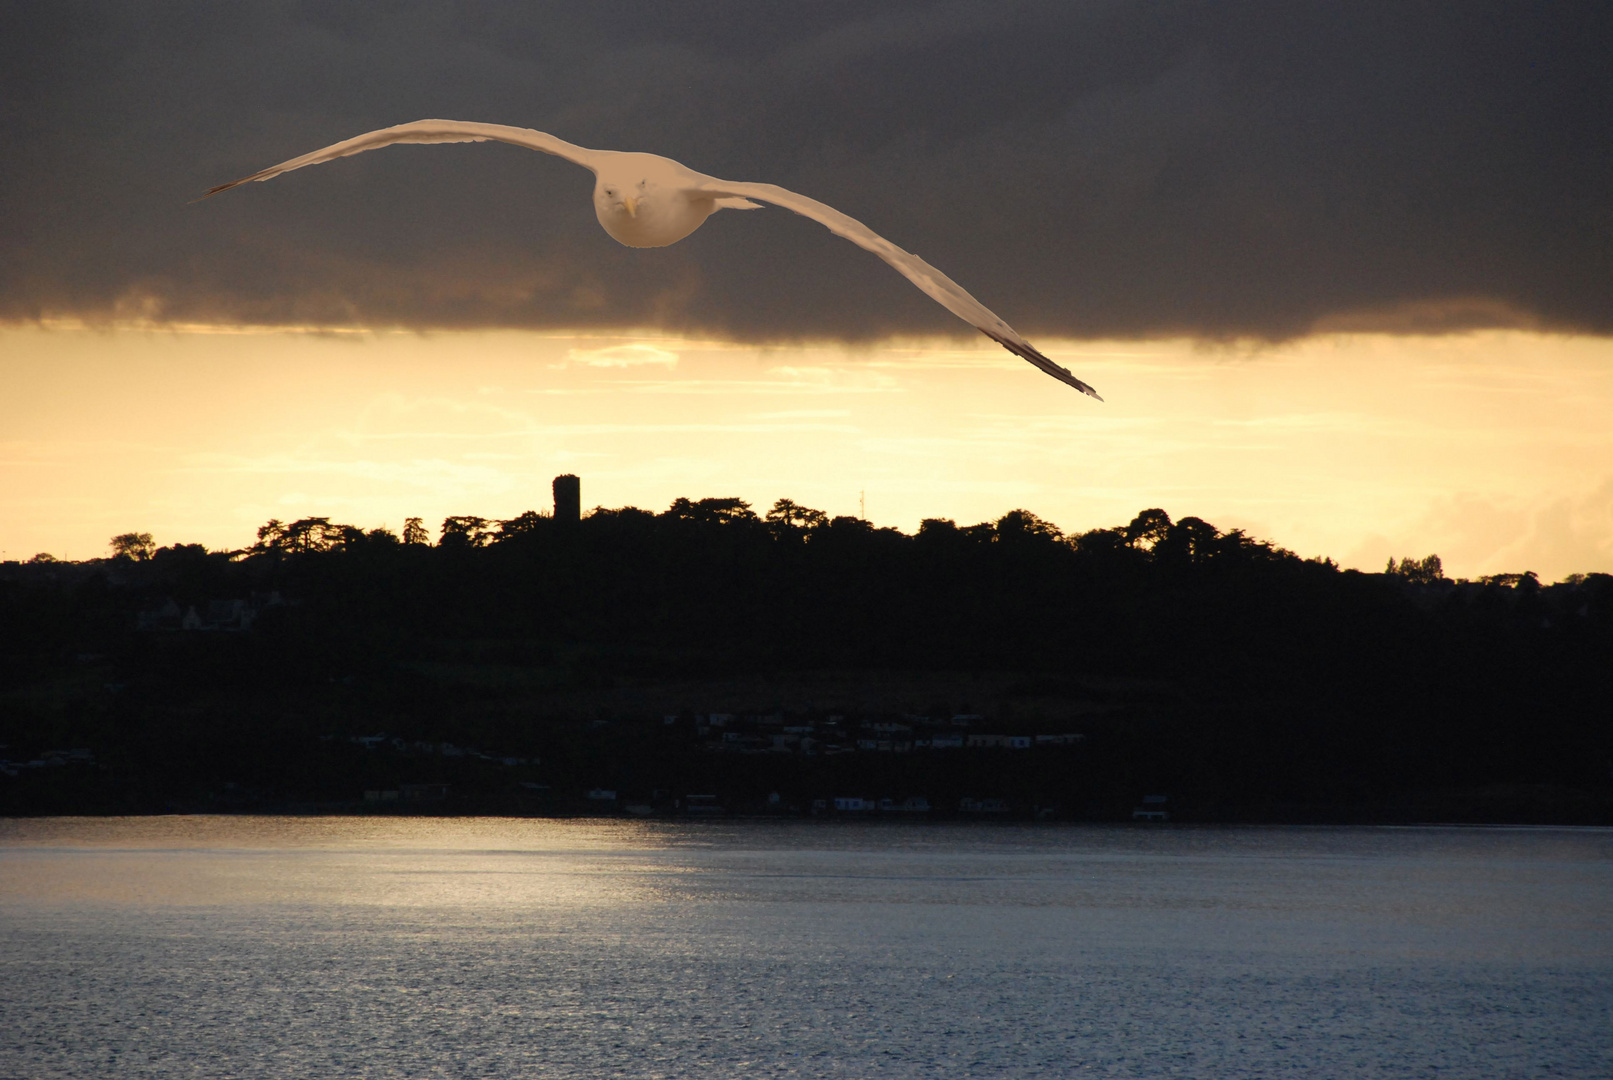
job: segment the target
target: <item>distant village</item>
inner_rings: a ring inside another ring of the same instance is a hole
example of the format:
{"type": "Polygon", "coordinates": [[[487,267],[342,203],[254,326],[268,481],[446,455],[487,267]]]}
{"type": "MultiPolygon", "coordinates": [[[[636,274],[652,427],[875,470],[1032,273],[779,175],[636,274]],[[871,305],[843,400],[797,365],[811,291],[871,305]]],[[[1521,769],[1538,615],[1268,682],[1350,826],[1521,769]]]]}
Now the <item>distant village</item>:
{"type": "Polygon", "coordinates": [[[136,629],[141,632],[170,631],[242,632],[250,630],[264,610],[281,605],[285,602],[277,590],[264,593],[253,593],[246,599],[213,599],[200,604],[181,605],[170,597],[165,597],[162,603],[138,613],[136,629]]]}
{"type": "MultiPolygon", "coordinates": [[[[948,717],[857,718],[835,713],[818,719],[772,715],[713,713],[663,715],[659,725],[707,754],[818,757],[859,754],[1002,753],[1072,750],[1086,741],[1083,733],[1019,734],[970,729],[991,725],[983,714],[959,714],[948,717]]],[[[639,816],[708,816],[735,813],[837,815],[913,815],[955,813],[961,815],[1005,815],[1025,810],[1004,797],[968,794],[949,806],[933,805],[927,796],[825,793],[804,803],[790,803],[774,792],[758,805],[728,805],[719,795],[658,790],[630,793],[603,786],[564,792],[535,779],[517,781],[530,803],[554,812],[639,816]]],[[[380,734],[348,737],[344,742],[368,751],[386,752],[416,759],[431,757],[477,761],[528,774],[541,763],[537,756],[518,756],[445,742],[412,741],[380,734]]],[[[453,794],[452,784],[435,782],[366,789],[362,795],[368,809],[419,810],[422,803],[447,803],[453,794]]],[[[1166,821],[1165,796],[1146,796],[1133,819],[1166,821]]],[[[587,725],[597,733],[636,726],[595,719],[587,725]]]]}
{"type": "MultiPolygon", "coordinates": [[[[960,714],[944,719],[908,715],[900,720],[875,720],[851,721],[842,715],[831,715],[820,721],[787,720],[782,714],[754,716],[713,713],[694,716],[694,734],[705,750],[715,753],[781,753],[785,754],[904,753],[986,748],[1016,750],[1072,746],[1084,741],[1084,735],[1073,733],[1034,735],[988,733],[968,730],[986,720],[982,715],[960,714]]],[[[668,715],[662,722],[669,726],[678,724],[683,718],[668,715]]]]}
{"type": "Polygon", "coordinates": [[[37,755],[14,760],[8,756],[9,746],[0,743],[0,777],[17,779],[27,770],[41,770],[62,768],[71,766],[80,767],[94,766],[97,762],[93,750],[86,748],[44,750],[37,755]]]}
{"type": "MultiPolygon", "coordinates": [[[[547,816],[707,817],[728,815],[859,817],[1054,817],[1054,808],[1025,805],[1002,795],[982,792],[935,804],[927,794],[860,791],[825,790],[806,800],[789,800],[774,792],[763,799],[738,802],[717,794],[660,789],[628,792],[602,786],[588,787],[545,783],[540,755],[511,753],[451,742],[409,739],[380,732],[367,735],[323,734],[311,750],[316,756],[354,752],[377,767],[369,775],[412,776],[415,780],[366,787],[347,800],[290,806],[269,792],[254,791],[232,782],[219,783],[206,805],[188,805],[174,809],[236,812],[267,809],[309,812],[456,813],[480,807],[490,790],[513,791],[523,813],[547,816]]],[[[813,718],[768,714],[709,713],[668,714],[656,721],[587,721],[583,728],[606,743],[657,728],[684,747],[706,755],[764,755],[774,758],[830,758],[838,755],[1031,754],[1077,751],[1086,740],[1082,733],[1026,734],[981,730],[995,726],[985,715],[862,717],[834,714],[813,718]]],[[[88,782],[108,767],[89,748],[53,749],[15,760],[0,743],[0,782],[62,770],[88,782]]],[[[1146,795],[1131,816],[1134,821],[1167,821],[1166,796],[1146,795]]]]}

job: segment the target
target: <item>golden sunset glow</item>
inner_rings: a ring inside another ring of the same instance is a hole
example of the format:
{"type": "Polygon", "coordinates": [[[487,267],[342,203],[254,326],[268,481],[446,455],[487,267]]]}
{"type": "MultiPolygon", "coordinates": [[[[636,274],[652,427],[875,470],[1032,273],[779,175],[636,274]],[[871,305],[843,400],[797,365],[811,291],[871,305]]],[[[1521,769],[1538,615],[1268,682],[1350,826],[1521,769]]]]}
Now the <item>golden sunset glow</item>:
{"type": "Polygon", "coordinates": [[[327,333],[196,326],[179,329],[16,328],[0,333],[0,558],[97,558],[115,532],[151,531],[159,542],[243,548],[266,519],[321,515],[367,527],[467,513],[500,518],[550,506],[549,478],[564,471],[582,476],[584,505],[665,507],[677,496],[739,495],[761,508],[784,496],[834,514],[857,514],[861,495],[872,522],[912,530],[926,515],[975,522],[1024,506],[1072,532],[1124,522],[1148,505],[1247,531],[1297,551],[1376,571],[1390,555],[1440,554],[1453,575],[1533,570],[1546,579],[1613,567],[1613,342],[1502,331],[1450,336],[1328,336],[1268,347],[1208,348],[1181,341],[1038,344],[1106,396],[1099,405],[1049,381],[984,340],[761,348],[648,334],[467,333],[327,333]]]}

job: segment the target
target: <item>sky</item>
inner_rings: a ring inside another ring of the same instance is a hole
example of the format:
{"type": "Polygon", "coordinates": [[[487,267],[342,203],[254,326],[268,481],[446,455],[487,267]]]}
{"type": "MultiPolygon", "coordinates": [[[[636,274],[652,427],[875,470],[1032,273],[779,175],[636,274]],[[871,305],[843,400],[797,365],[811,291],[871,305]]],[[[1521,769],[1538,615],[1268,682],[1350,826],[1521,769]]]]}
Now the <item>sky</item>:
{"type": "Polygon", "coordinates": [[[1613,571],[1613,64],[1613,12],[1605,4],[1184,2],[926,3],[672,6],[624,1],[550,5],[61,3],[0,10],[0,558],[99,556],[113,531],[152,530],[160,541],[242,547],[266,518],[321,513],[367,526],[465,513],[497,517],[546,506],[549,476],[579,472],[587,505],[663,507],[677,496],[740,495],[764,507],[778,496],[908,529],[928,515],[980,521],[1021,505],[1071,530],[1118,524],[1152,505],[1373,570],[1390,556],[1437,553],[1458,573],[1613,571]],[[584,169],[501,144],[388,148],[189,204],[208,187],[370,129],[426,116],[533,126],[582,145],[663,153],[716,176],[777,183],[831,203],[939,266],[1107,399],[1091,403],[985,341],[869,255],[783,210],[719,214],[687,241],[652,252],[619,247],[595,223],[584,169]]]}

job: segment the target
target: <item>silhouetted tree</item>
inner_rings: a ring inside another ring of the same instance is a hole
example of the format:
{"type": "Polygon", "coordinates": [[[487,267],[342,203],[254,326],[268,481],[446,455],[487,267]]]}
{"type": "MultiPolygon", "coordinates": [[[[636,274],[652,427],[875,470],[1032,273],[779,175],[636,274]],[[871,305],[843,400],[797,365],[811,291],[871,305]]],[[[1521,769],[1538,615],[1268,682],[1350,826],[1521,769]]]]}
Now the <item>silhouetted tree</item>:
{"type": "Polygon", "coordinates": [[[713,497],[692,502],[686,498],[677,498],[664,515],[673,519],[705,524],[753,523],[759,521],[747,501],[735,497],[717,498],[713,497]]]}
{"type": "Polygon", "coordinates": [[[354,526],[332,523],[328,517],[308,517],[287,524],[273,518],[257,530],[258,541],[251,550],[257,553],[273,552],[300,553],[327,551],[346,542],[350,535],[362,539],[363,531],[354,526]]]}
{"type": "Polygon", "coordinates": [[[497,529],[492,538],[495,543],[503,542],[517,537],[530,535],[552,524],[553,517],[529,510],[514,518],[497,522],[497,529]]]}
{"type": "Polygon", "coordinates": [[[141,561],[149,560],[156,549],[152,533],[147,532],[139,533],[131,532],[117,535],[111,538],[110,544],[114,558],[125,558],[141,561]]]}
{"type": "Polygon", "coordinates": [[[1113,553],[1123,549],[1129,550],[1129,546],[1124,528],[1092,529],[1071,540],[1073,546],[1082,553],[1095,554],[1113,553]]]}
{"type": "Polygon", "coordinates": [[[1532,571],[1527,571],[1522,573],[1506,573],[1482,576],[1480,580],[1483,584],[1527,591],[1539,590],[1538,574],[1532,571]]]}
{"type": "Polygon", "coordinates": [[[1156,558],[1190,562],[1203,562],[1223,550],[1219,543],[1220,535],[1215,527],[1199,518],[1190,516],[1168,526],[1164,538],[1155,542],[1153,551],[1156,558]]]}
{"type": "Polygon", "coordinates": [[[596,527],[609,527],[627,524],[636,527],[642,527],[654,522],[656,514],[636,507],[629,506],[615,509],[596,507],[589,514],[587,520],[596,527]]]}
{"type": "Polygon", "coordinates": [[[478,516],[453,516],[445,519],[442,524],[439,546],[446,547],[482,547],[493,537],[494,533],[489,520],[478,516]]]}
{"type": "Polygon", "coordinates": [[[277,519],[271,519],[258,528],[256,533],[257,541],[250,550],[261,553],[281,549],[286,526],[277,519]]]}
{"type": "Polygon", "coordinates": [[[1064,535],[1058,527],[1027,510],[1017,509],[1008,512],[995,523],[996,537],[1000,542],[1013,542],[1027,540],[1063,543],[1064,535]]]}
{"type": "Polygon", "coordinates": [[[1444,579],[1441,558],[1436,554],[1432,554],[1419,561],[1408,558],[1402,558],[1397,565],[1393,557],[1389,558],[1386,574],[1395,575],[1415,583],[1427,583],[1444,579]]]}
{"type": "Polygon", "coordinates": [[[802,506],[787,498],[780,498],[764,516],[770,531],[776,538],[795,537],[806,531],[827,524],[828,516],[822,511],[802,506]]]}
{"type": "Polygon", "coordinates": [[[402,535],[402,542],[406,545],[430,545],[430,539],[428,531],[424,528],[422,519],[418,517],[408,517],[405,521],[404,529],[402,535]]]}
{"type": "Polygon", "coordinates": [[[1168,538],[1172,522],[1167,512],[1157,507],[1141,511],[1124,530],[1125,540],[1132,546],[1151,550],[1158,544],[1168,538]]]}
{"type": "Polygon", "coordinates": [[[300,553],[329,550],[343,539],[348,530],[358,531],[353,526],[333,525],[328,517],[310,517],[297,520],[284,527],[282,546],[291,551],[300,553]]]}

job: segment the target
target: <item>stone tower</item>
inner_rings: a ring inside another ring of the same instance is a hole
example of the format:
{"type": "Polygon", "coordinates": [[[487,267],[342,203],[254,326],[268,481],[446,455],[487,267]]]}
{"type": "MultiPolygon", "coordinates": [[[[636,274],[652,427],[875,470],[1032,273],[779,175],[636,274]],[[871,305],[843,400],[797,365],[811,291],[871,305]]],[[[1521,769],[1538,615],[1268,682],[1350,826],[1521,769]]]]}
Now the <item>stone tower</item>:
{"type": "Polygon", "coordinates": [[[571,525],[580,521],[580,479],[576,475],[565,474],[556,477],[553,482],[554,512],[554,520],[559,525],[571,525]]]}

